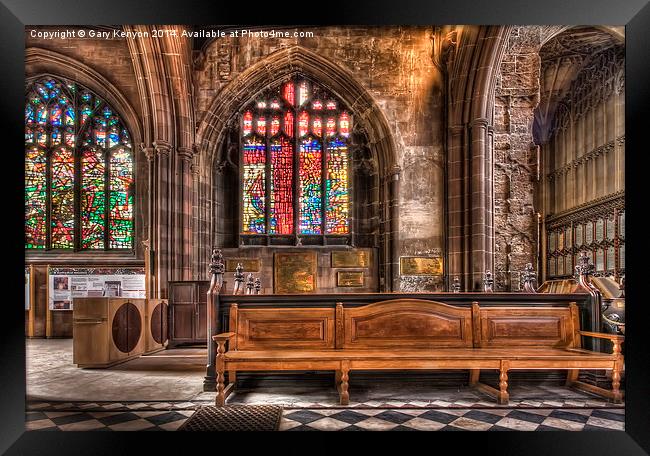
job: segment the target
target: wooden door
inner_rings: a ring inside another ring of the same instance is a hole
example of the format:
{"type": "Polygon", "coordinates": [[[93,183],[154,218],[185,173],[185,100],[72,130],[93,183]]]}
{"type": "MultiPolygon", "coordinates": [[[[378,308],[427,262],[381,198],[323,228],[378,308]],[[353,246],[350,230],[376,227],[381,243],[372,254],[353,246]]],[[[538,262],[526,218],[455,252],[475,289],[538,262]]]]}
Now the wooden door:
{"type": "Polygon", "coordinates": [[[181,343],[194,343],[195,337],[196,304],[195,300],[196,294],[196,286],[192,281],[187,283],[176,283],[170,284],[170,345],[181,343]]]}

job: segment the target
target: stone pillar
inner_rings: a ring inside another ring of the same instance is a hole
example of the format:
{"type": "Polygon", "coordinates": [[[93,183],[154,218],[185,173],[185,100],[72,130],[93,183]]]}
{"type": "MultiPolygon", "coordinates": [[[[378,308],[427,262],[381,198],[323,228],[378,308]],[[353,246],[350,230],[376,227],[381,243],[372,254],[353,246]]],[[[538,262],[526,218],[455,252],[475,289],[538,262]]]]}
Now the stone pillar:
{"type": "Polygon", "coordinates": [[[156,237],[154,247],[156,262],[157,288],[157,298],[162,299],[167,298],[167,284],[170,279],[169,269],[170,265],[169,261],[172,251],[170,247],[170,238],[169,233],[170,227],[169,208],[170,204],[169,185],[169,169],[171,146],[168,142],[158,140],[153,143],[156,151],[156,189],[155,201],[152,207],[152,211],[155,215],[155,221],[156,237]]]}
{"type": "Polygon", "coordinates": [[[477,118],[470,123],[470,135],[471,139],[470,146],[471,174],[470,178],[471,192],[470,200],[471,204],[470,218],[471,222],[471,248],[470,289],[474,291],[480,291],[484,272],[492,269],[491,240],[491,234],[488,230],[488,220],[491,216],[491,200],[488,196],[488,188],[491,193],[491,182],[487,180],[486,167],[492,164],[487,162],[490,158],[487,152],[487,138],[488,120],[484,118],[477,118]]]}
{"type": "Polygon", "coordinates": [[[158,277],[155,258],[156,254],[155,245],[156,232],[155,231],[155,218],[156,214],[155,207],[156,181],[155,177],[156,173],[155,149],[152,147],[148,147],[144,144],[141,144],[141,148],[147,159],[147,165],[148,173],[147,175],[149,191],[147,197],[148,210],[147,215],[148,223],[146,236],[147,242],[147,247],[144,254],[148,256],[145,260],[149,270],[144,272],[148,275],[148,283],[146,284],[147,294],[147,298],[154,299],[158,297],[158,277]]]}
{"type": "Polygon", "coordinates": [[[389,172],[386,177],[386,185],[388,192],[388,204],[387,217],[385,231],[387,238],[387,244],[388,255],[386,259],[386,266],[385,268],[387,284],[387,291],[395,291],[399,290],[399,195],[399,181],[401,169],[396,164],[389,172]]]}
{"type": "Polygon", "coordinates": [[[179,264],[176,265],[176,270],[181,280],[189,280],[192,278],[191,263],[191,258],[192,246],[191,242],[192,234],[191,224],[192,204],[192,187],[193,181],[192,166],[193,150],[189,148],[179,147],[177,153],[179,158],[178,171],[181,174],[177,178],[176,184],[178,197],[178,204],[175,209],[178,215],[176,233],[178,241],[176,248],[180,250],[176,255],[179,259],[179,264]]]}

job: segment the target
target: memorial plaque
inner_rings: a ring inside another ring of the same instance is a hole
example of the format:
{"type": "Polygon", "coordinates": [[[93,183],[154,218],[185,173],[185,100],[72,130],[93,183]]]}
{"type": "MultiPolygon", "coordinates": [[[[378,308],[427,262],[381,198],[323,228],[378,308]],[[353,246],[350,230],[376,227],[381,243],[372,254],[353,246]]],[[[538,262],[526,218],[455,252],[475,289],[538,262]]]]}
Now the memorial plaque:
{"type": "Polygon", "coordinates": [[[427,276],[432,275],[442,275],[443,271],[442,258],[434,257],[400,257],[400,275],[423,275],[427,276]]]}
{"type": "Polygon", "coordinates": [[[613,219],[607,219],[606,222],[606,230],[607,236],[606,236],[608,240],[613,240],[615,237],[615,220],[613,219]]]}
{"type": "Polygon", "coordinates": [[[619,249],[619,261],[618,268],[621,269],[625,268],[625,244],[622,244],[619,249]]]}
{"type": "Polygon", "coordinates": [[[604,220],[602,219],[598,219],[596,223],[596,240],[601,242],[604,238],[604,220]]]}
{"type": "Polygon", "coordinates": [[[588,245],[592,243],[593,241],[593,233],[594,223],[589,221],[586,225],[585,232],[585,244],[588,245]]]}
{"type": "Polygon", "coordinates": [[[316,252],[298,252],[296,253],[275,253],[274,270],[274,292],[278,294],[288,294],[311,293],[316,290],[317,283],[317,256],[316,252]]]}
{"type": "Polygon", "coordinates": [[[364,284],[363,273],[362,271],[337,271],[337,287],[363,287],[364,284]]]}
{"type": "Polygon", "coordinates": [[[353,251],[336,251],[331,253],[331,268],[368,268],[370,265],[370,258],[369,251],[361,250],[357,250],[353,251]]]}
{"type": "Polygon", "coordinates": [[[582,246],[584,241],[583,235],[584,231],[584,225],[580,224],[576,226],[576,232],[575,246],[578,247],[582,246]]]}
{"type": "Polygon", "coordinates": [[[606,269],[609,270],[614,270],[615,268],[615,252],[613,247],[609,247],[607,250],[606,261],[607,259],[606,269]]]}
{"type": "Polygon", "coordinates": [[[622,212],[619,216],[619,224],[618,228],[619,232],[619,237],[624,239],[625,237],[625,212],[622,212]]]}
{"type": "Polygon", "coordinates": [[[596,271],[603,271],[604,269],[604,249],[598,249],[596,252],[596,271]]]}
{"type": "Polygon", "coordinates": [[[257,259],[245,258],[230,258],[225,260],[226,266],[226,272],[235,272],[238,264],[241,263],[244,269],[242,270],[245,272],[259,272],[261,269],[261,260],[256,258],[257,259]]]}

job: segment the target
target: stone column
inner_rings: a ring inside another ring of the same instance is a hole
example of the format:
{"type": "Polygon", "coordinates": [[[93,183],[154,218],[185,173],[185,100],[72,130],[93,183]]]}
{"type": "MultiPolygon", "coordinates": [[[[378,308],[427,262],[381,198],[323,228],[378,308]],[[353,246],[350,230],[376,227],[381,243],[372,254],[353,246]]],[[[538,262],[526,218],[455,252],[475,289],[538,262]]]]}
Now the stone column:
{"type": "Polygon", "coordinates": [[[471,222],[471,266],[469,270],[471,274],[470,289],[474,291],[480,291],[482,285],[483,273],[487,270],[492,270],[491,245],[491,234],[488,230],[488,220],[491,216],[490,198],[488,198],[488,186],[491,193],[491,182],[487,181],[486,166],[490,166],[489,159],[487,139],[488,120],[484,118],[477,118],[470,123],[470,146],[471,174],[470,178],[471,192],[470,200],[471,204],[470,218],[471,222]]]}
{"type": "Polygon", "coordinates": [[[169,185],[169,169],[171,146],[169,143],[160,140],[153,143],[157,154],[156,159],[157,164],[156,169],[156,183],[157,191],[155,197],[155,202],[152,207],[155,218],[156,241],[154,245],[156,262],[157,284],[157,297],[161,299],[167,298],[167,284],[170,279],[169,268],[169,261],[172,251],[170,247],[170,240],[169,231],[170,227],[169,208],[170,204],[169,185]]]}

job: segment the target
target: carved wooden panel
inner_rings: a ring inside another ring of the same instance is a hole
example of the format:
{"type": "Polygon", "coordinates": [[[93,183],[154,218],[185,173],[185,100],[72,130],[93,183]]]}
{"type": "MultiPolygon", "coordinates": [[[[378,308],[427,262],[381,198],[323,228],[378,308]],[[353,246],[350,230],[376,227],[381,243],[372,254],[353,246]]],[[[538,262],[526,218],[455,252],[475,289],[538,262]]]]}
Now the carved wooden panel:
{"type": "Polygon", "coordinates": [[[112,333],[113,341],[118,350],[124,353],[128,353],[134,350],[140,338],[141,332],[141,327],[142,323],[139,310],[133,303],[128,302],[120,306],[116,312],[112,322],[112,333]]]}
{"type": "Polygon", "coordinates": [[[486,347],[533,346],[552,347],[572,340],[571,331],[572,331],[570,310],[566,308],[531,308],[480,308],[480,337],[479,346],[486,347]]]}
{"type": "Polygon", "coordinates": [[[401,299],[377,303],[357,308],[344,308],[344,336],[343,348],[387,348],[396,346],[411,348],[456,347],[472,347],[471,318],[471,310],[467,308],[459,308],[432,301],[412,299],[401,299]]]}
{"type": "Polygon", "coordinates": [[[273,309],[239,309],[237,321],[237,350],[260,350],[276,348],[317,349],[323,349],[334,348],[334,333],[335,309],[314,308],[310,309],[288,309],[277,308],[273,309]]]}

